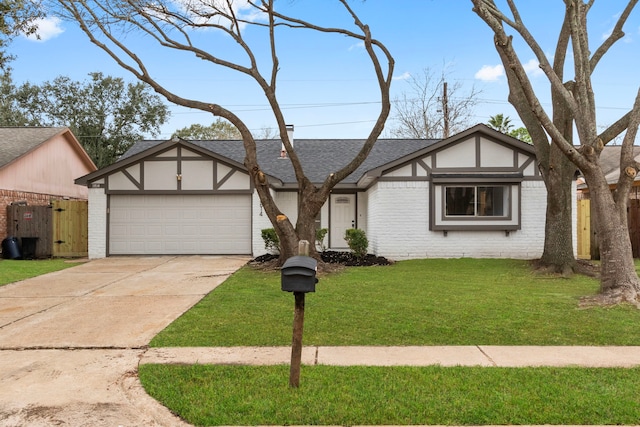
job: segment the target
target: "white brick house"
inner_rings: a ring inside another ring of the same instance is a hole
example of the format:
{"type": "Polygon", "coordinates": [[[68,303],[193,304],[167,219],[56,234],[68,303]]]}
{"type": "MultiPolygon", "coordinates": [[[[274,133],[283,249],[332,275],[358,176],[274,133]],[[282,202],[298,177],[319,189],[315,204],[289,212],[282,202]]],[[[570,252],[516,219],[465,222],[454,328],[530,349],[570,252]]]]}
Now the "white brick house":
{"type": "MultiPolygon", "coordinates": [[[[370,243],[369,252],[395,260],[431,257],[491,257],[532,259],[541,256],[544,240],[546,190],[537,168],[533,147],[482,125],[476,126],[444,140],[414,140],[380,139],[362,166],[336,187],[318,217],[318,226],[330,230],[325,243],[330,249],[345,250],[344,230],[355,227],[365,230],[370,243]]],[[[261,207],[249,175],[242,163],[245,153],[240,141],[179,141],[141,141],[116,163],[76,180],[89,187],[89,252],[91,258],[129,254],[246,254],[256,256],[266,253],[260,230],[272,227],[261,207]]],[[[322,182],[327,175],[348,162],[362,145],[364,140],[305,140],[295,140],[294,145],[308,177],[314,182],[322,182]]],[[[297,186],[289,160],[280,156],[281,143],[277,140],[257,141],[258,159],[280,209],[295,223],[297,216],[297,186]]]]}

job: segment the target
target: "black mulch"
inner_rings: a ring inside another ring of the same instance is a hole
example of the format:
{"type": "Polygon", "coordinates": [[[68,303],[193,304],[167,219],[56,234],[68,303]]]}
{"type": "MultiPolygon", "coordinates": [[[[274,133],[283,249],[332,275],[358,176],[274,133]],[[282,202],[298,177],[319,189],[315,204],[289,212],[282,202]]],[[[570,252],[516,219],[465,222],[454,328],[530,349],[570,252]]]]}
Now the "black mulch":
{"type": "MultiPolygon", "coordinates": [[[[364,257],[360,258],[356,257],[352,252],[325,251],[320,253],[322,261],[325,263],[334,264],[338,264],[346,266],[364,266],[387,265],[393,264],[392,262],[384,257],[368,254],[364,257]]],[[[278,258],[278,255],[266,254],[254,258],[251,262],[252,264],[267,263],[272,261],[278,258]]]]}

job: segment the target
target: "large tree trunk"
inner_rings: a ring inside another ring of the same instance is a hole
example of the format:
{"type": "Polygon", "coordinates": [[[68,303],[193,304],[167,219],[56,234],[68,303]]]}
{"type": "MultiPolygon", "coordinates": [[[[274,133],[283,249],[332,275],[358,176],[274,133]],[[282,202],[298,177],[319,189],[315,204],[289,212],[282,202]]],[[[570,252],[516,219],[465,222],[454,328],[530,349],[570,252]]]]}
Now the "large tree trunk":
{"type": "MultiPolygon", "coordinates": [[[[564,154],[556,143],[549,145],[545,138],[537,134],[535,142],[536,150],[546,162],[546,168],[543,174],[547,191],[547,201],[544,252],[540,260],[542,264],[566,275],[572,273],[577,263],[573,253],[572,204],[574,174],[577,168],[564,154]]],[[[556,89],[552,87],[551,91],[553,106],[553,122],[568,141],[573,141],[573,118],[564,101],[556,89]]],[[[520,108],[527,116],[527,121],[531,127],[540,130],[536,125],[539,120],[531,118],[530,111],[521,106],[520,108]]],[[[561,70],[565,58],[556,56],[555,64],[561,77],[561,70]]],[[[522,105],[524,96],[520,95],[519,100],[522,105]]]]}
{"type": "Polygon", "coordinates": [[[637,305],[640,286],[633,259],[627,223],[627,199],[622,197],[620,202],[616,203],[605,179],[595,166],[593,171],[583,171],[590,190],[592,209],[600,220],[596,221],[600,247],[601,263],[601,292],[597,299],[597,303],[610,304],[617,304],[621,302],[627,302],[637,305]]]}
{"type": "Polygon", "coordinates": [[[315,224],[315,220],[327,198],[319,193],[317,188],[307,180],[299,191],[298,198],[300,202],[298,209],[298,218],[294,230],[288,220],[281,217],[281,221],[276,221],[276,232],[278,233],[280,241],[280,256],[279,261],[281,265],[287,259],[298,254],[298,245],[301,240],[305,240],[309,242],[309,256],[319,259],[315,244],[316,231],[315,224]]]}
{"type": "MultiPolygon", "coordinates": [[[[575,167],[565,156],[558,152],[554,157],[554,164],[546,175],[547,200],[544,250],[540,260],[541,264],[557,272],[567,275],[573,272],[576,262],[573,251],[572,206],[572,183],[575,167]]],[[[558,151],[554,146],[551,151],[558,151]]]]}

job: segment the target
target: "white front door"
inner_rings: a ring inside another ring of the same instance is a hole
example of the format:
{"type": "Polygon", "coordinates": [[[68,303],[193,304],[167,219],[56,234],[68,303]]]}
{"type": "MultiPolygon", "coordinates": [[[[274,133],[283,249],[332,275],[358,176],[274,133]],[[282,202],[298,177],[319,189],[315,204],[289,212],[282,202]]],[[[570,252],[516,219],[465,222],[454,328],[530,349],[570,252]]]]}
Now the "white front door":
{"type": "Polygon", "coordinates": [[[332,194],[330,200],[330,215],[329,242],[330,248],[337,249],[348,248],[348,245],[344,238],[345,230],[356,227],[356,194],[332,194]]]}

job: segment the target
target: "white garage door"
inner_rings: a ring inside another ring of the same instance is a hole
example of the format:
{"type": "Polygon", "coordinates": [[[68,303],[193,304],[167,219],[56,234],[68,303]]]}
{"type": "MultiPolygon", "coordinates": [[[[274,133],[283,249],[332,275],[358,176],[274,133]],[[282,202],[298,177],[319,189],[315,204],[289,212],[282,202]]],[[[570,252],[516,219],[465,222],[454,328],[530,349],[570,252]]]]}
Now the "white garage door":
{"type": "Polygon", "coordinates": [[[167,196],[153,195],[138,196],[128,195],[114,195],[110,197],[109,253],[113,255],[134,254],[251,254],[251,200],[249,195],[215,195],[189,196],[175,195],[167,196]]]}

